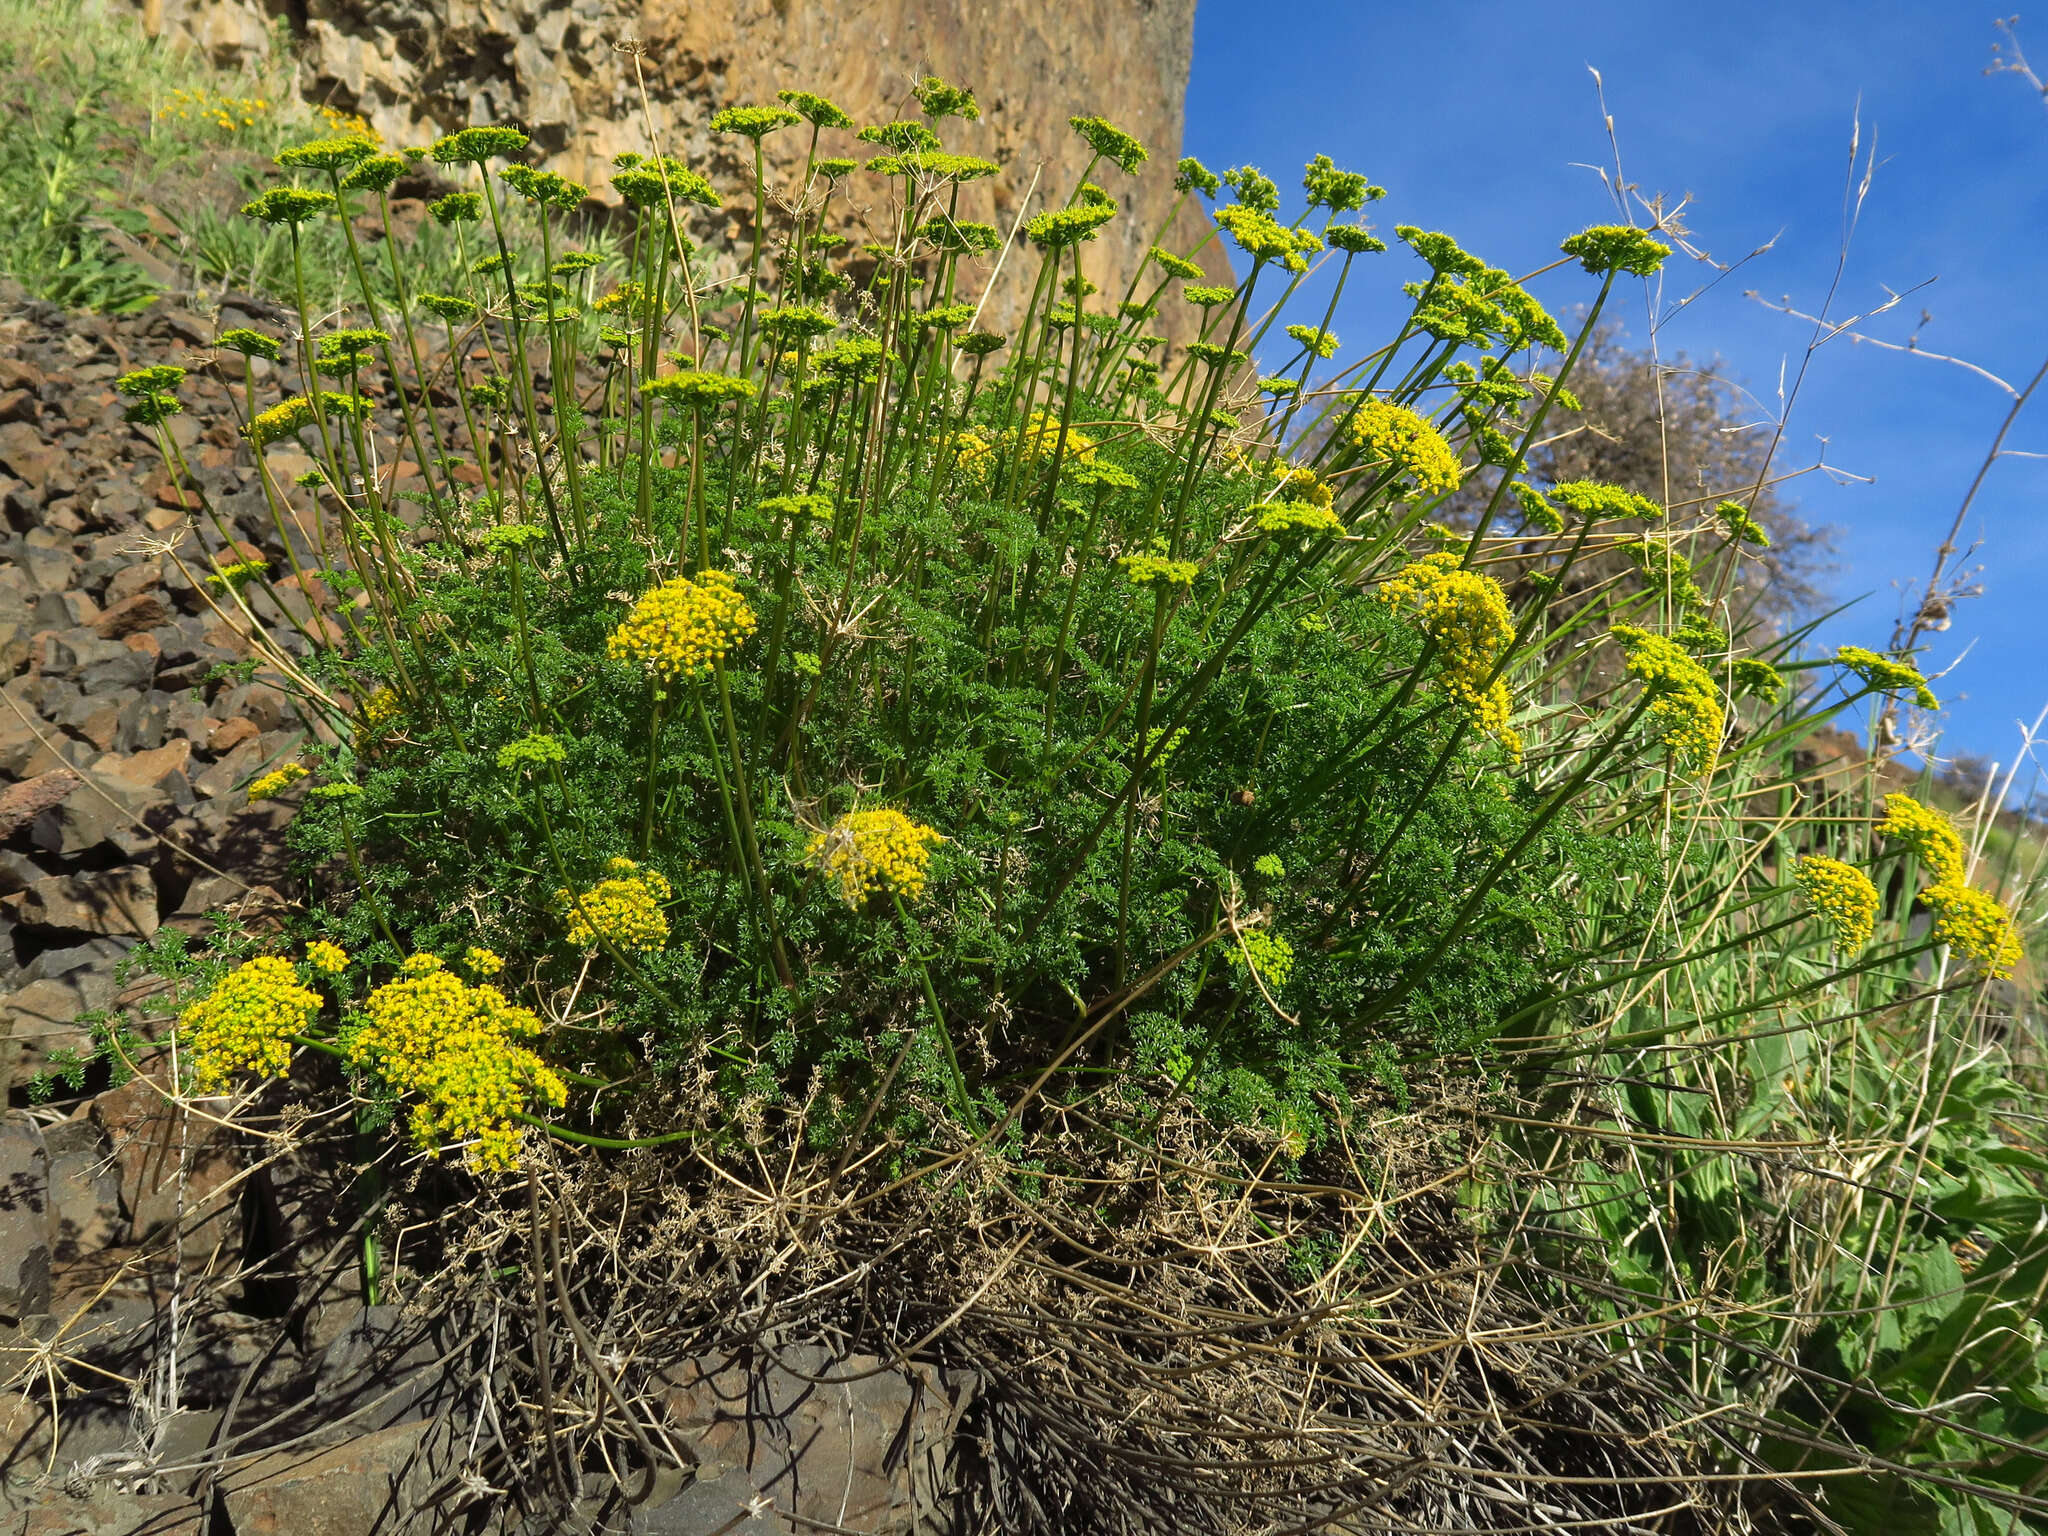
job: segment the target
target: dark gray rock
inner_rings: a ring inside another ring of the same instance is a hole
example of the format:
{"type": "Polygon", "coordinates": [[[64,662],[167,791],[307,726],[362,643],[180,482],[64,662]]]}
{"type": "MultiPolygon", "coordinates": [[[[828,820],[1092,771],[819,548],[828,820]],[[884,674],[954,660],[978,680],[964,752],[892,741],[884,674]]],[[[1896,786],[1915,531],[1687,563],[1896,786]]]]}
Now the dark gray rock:
{"type": "Polygon", "coordinates": [[[122,1230],[119,1177],[106,1138],[90,1119],[80,1116],[46,1128],[43,1135],[48,1158],[49,1239],[53,1258],[57,1264],[72,1263],[102,1250],[118,1239],[122,1230]]]}
{"type": "Polygon", "coordinates": [[[820,1345],[793,1345],[748,1359],[685,1361],[667,1371],[666,1413],[675,1436],[696,1458],[696,1480],[668,1501],[636,1510],[619,1529],[641,1536],[711,1536],[718,1531],[781,1531],[790,1527],[778,1511],[792,1513],[803,1530],[824,1525],[882,1536],[915,1536],[918,1509],[931,1509],[942,1497],[952,1441],[974,1385],[921,1365],[909,1372],[866,1355],[837,1356],[820,1345]]]}
{"type": "Polygon", "coordinates": [[[49,1174],[47,1153],[39,1129],[25,1115],[11,1112],[0,1118],[0,1311],[17,1319],[48,1311],[51,1293],[51,1256],[49,1240],[49,1174]]]}

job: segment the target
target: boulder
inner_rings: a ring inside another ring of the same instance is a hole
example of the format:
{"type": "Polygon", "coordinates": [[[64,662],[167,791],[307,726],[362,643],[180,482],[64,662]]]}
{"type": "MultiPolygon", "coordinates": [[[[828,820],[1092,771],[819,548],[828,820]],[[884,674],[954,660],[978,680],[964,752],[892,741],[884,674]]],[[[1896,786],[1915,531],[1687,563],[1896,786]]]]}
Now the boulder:
{"type": "Polygon", "coordinates": [[[94,1098],[89,1116],[110,1147],[125,1229],[123,1241],[137,1243],[153,1240],[182,1222],[185,1252],[201,1256],[220,1245],[223,1262],[230,1262],[235,1211],[232,1192],[224,1199],[216,1198],[239,1169],[227,1132],[213,1123],[190,1116],[169,1102],[154,1077],[137,1077],[94,1098]]]}
{"type": "Polygon", "coordinates": [[[775,1509],[795,1514],[799,1529],[840,1528],[881,1536],[916,1536],[918,1509],[934,1507],[960,1413],[971,1393],[971,1383],[948,1381],[931,1366],[909,1371],[867,1355],[838,1356],[818,1345],[797,1345],[739,1360],[692,1360],[669,1368],[663,1406],[675,1436],[696,1457],[696,1480],[672,1499],[635,1513],[633,1530],[646,1536],[708,1536],[717,1530],[774,1532],[788,1528],[775,1509]]]}
{"type": "Polygon", "coordinates": [[[56,768],[0,790],[0,840],[4,840],[45,812],[62,802],[83,783],[78,774],[69,768],[56,768]]]}
{"type": "Polygon", "coordinates": [[[120,1178],[104,1135],[87,1114],[44,1128],[43,1140],[48,1159],[49,1242],[52,1259],[58,1264],[74,1263],[118,1241],[124,1232],[120,1202],[120,1178]]]}
{"type": "Polygon", "coordinates": [[[0,899],[0,904],[10,908],[16,921],[26,926],[86,933],[150,938],[158,926],[157,892],[147,870],[127,864],[110,870],[45,877],[21,892],[0,899]]]}
{"type": "Polygon", "coordinates": [[[49,1311],[51,1291],[48,1155],[38,1127],[24,1114],[11,1111],[0,1117],[0,1311],[17,1319],[49,1311]]]}
{"type": "Polygon", "coordinates": [[[66,479],[67,456],[62,448],[46,440],[45,435],[34,423],[27,421],[11,421],[0,426],[0,466],[34,490],[46,490],[66,479]]]}
{"type": "Polygon", "coordinates": [[[155,591],[143,590],[112,603],[92,623],[98,635],[103,639],[116,640],[171,622],[175,615],[168,603],[155,591]]]}
{"type": "Polygon", "coordinates": [[[192,792],[185,771],[191,760],[192,743],[181,736],[158,748],[126,754],[108,753],[93,760],[86,772],[87,786],[38,819],[34,836],[39,847],[68,856],[110,841],[133,857],[155,843],[148,829],[168,820],[173,810],[191,804],[192,792]]]}
{"type": "Polygon", "coordinates": [[[238,1468],[218,1485],[229,1525],[235,1536],[393,1536],[402,1531],[429,1528],[432,1522],[420,1523],[437,1502],[438,1488],[459,1445],[451,1446],[445,1436],[432,1434],[428,1424],[412,1423],[361,1435],[323,1449],[276,1451],[238,1468]]]}
{"type": "Polygon", "coordinates": [[[78,1016],[96,1006],[92,991],[73,978],[30,978],[0,997],[0,1086],[10,1087],[44,1069],[53,1053],[63,1050],[82,1052],[90,1046],[90,1031],[76,1023],[78,1016]]]}

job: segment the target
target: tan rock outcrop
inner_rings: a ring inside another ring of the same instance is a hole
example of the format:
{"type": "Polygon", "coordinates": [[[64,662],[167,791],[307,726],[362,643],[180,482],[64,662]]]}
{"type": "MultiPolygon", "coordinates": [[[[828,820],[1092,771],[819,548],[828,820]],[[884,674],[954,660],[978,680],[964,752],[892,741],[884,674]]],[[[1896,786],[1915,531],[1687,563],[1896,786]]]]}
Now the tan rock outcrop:
{"type": "MultiPolygon", "coordinates": [[[[1054,7],[981,0],[441,0],[312,0],[296,29],[307,97],[361,113],[389,143],[412,144],[464,125],[510,120],[528,129],[551,167],[607,195],[612,155],[657,144],[705,170],[729,194],[742,192],[752,174],[745,141],[711,134],[709,118],[724,105],[772,102],[778,88],[804,88],[830,97],[862,123],[917,115],[909,90],[926,73],[977,90],[982,119],[943,125],[949,148],[999,161],[1003,175],[969,190],[960,214],[1007,227],[1019,214],[1067,200],[1090,154],[1066,124],[1072,114],[1104,115],[1148,145],[1152,159],[1135,178],[1103,166],[1095,178],[1124,204],[1124,212],[1086,252],[1092,280],[1118,298],[1171,208],[1192,39],[1193,0],[1072,0],[1054,7]]],[[[141,0],[145,24],[196,42],[225,64],[267,44],[262,0],[141,0]]],[[[1004,267],[984,322],[1006,327],[1019,314],[1036,263],[1024,252],[1004,267]]],[[[791,129],[767,141],[784,168],[803,155],[809,130],[791,129]]],[[[851,135],[828,132],[821,153],[852,154],[851,135]]],[[[738,237],[747,197],[738,196],[727,234],[738,237]]],[[[859,195],[879,203],[886,190],[865,180],[859,195]]],[[[1201,232],[1205,221],[1183,214],[1180,229],[1201,232]]],[[[1166,309],[1168,324],[1184,317],[1177,304],[1166,309]]]]}

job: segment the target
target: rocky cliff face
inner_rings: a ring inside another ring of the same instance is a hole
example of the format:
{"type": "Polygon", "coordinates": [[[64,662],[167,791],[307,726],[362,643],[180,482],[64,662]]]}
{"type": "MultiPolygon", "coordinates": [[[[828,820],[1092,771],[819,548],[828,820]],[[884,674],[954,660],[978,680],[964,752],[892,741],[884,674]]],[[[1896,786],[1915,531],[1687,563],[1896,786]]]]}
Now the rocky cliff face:
{"type": "MultiPolygon", "coordinates": [[[[1007,226],[1020,214],[1069,197],[1089,152],[1066,125],[1071,114],[1105,115],[1149,146],[1152,161],[1134,178],[1107,167],[1096,174],[1126,210],[1087,251],[1091,279],[1119,296],[1171,207],[1192,38],[1193,0],[1070,0],[1053,7],[998,0],[460,0],[205,0],[140,0],[146,27],[194,41],[223,63],[268,46],[268,11],[285,10],[302,63],[306,96],[360,113],[392,144],[412,144],[464,125],[515,120],[531,133],[552,167],[608,195],[609,159],[621,150],[677,152],[736,192],[751,174],[744,141],[710,134],[709,117],[724,105],[773,101],[776,89],[796,87],[827,95],[863,123],[916,114],[909,88],[927,73],[977,90],[982,119],[945,125],[949,147],[1000,162],[1004,175],[974,187],[961,215],[1007,226]]],[[[999,280],[987,320],[1001,327],[1016,314],[1035,263],[1012,260],[999,280]]],[[[794,130],[769,139],[770,149],[801,157],[804,137],[794,130]]],[[[1201,222],[1184,214],[1176,247],[1185,250],[1201,222]]],[[[831,134],[824,154],[852,153],[851,136],[831,134]]]]}

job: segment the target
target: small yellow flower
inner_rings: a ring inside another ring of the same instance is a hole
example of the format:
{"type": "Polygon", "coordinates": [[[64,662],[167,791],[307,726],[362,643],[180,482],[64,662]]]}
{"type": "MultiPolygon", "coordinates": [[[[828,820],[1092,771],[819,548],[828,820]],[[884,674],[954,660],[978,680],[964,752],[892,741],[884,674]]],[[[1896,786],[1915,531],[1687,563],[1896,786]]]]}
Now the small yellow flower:
{"type": "Polygon", "coordinates": [[[401,699],[391,687],[383,686],[371,693],[361,704],[361,730],[371,733],[380,733],[401,714],[401,699]]]}
{"type": "Polygon", "coordinates": [[[208,582],[227,588],[238,588],[263,573],[268,567],[268,559],[259,555],[250,559],[232,563],[219,569],[207,578],[208,582]]]}
{"type": "Polygon", "coordinates": [[[805,856],[835,888],[848,906],[858,909],[877,886],[914,902],[924,892],[932,846],[945,840],[934,828],[913,821],[895,808],[849,812],[809,840],[805,856]]]}
{"type": "Polygon", "coordinates": [[[1511,697],[1504,677],[1495,676],[1501,655],[1513,639],[1514,625],[1503,589],[1493,578],[1459,568],[1459,555],[1442,550],[1416,559],[1379,586],[1376,596],[1384,603],[1416,606],[1419,626],[1437,643],[1439,672],[1445,689],[1481,729],[1498,741],[1517,762],[1523,749],[1519,734],[1510,727],[1511,697]]]}
{"type": "MultiPolygon", "coordinates": [[[[1022,438],[1022,456],[1027,463],[1051,457],[1059,443],[1060,416],[1041,409],[1033,412],[1022,438]]],[[[1064,457],[1068,462],[1091,462],[1097,445],[1095,439],[1071,426],[1067,427],[1064,457]]]]}
{"type": "Polygon", "coordinates": [[[1833,935],[1835,952],[1839,955],[1850,955],[1862,949],[1872,935],[1879,906],[1879,893],[1866,874],[1853,866],[1827,856],[1813,855],[1801,858],[1794,875],[1807,900],[1833,935]]]}
{"type": "Polygon", "coordinates": [[[1303,466],[1296,466],[1281,458],[1273,463],[1273,475],[1282,483],[1276,500],[1302,502],[1325,508],[1332,506],[1334,501],[1334,487],[1321,480],[1313,469],[1303,466]]]}
{"type": "Polygon", "coordinates": [[[252,803],[273,798],[295,783],[310,776],[310,770],[299,764],[294,763],[284,765],[258,778],[249,785],[248,798],[252,803]]]}
{"type": "Polygon", "coordinates": [[[1716,760],[1726,727],[1725,707],[1713,678],[1698,662],[1667,638],[1630,626],[1616,625],[1612,632],[1627,649],[1627,672],[1645,683],[1651,699],[1648,711],[1650,722],[1684,773],[1704,773],[1716,760]]]}
{"type": "Polygon", "coordinates": [[[1967,852],[1950,819],[1939,809],[1925,805],[1905,793],[1891,793],[1884,800],[1886,815],[1876,830],[1889,841],[1899,842],[1915,853],[1932,884],[1960,886],[1965,882],[1967,852]]]}
{"type": "Polygon", "coordinates": [[[1200,568],[1192,561],[1172,559],[1160,552],[1130,554],[1120,557],[1118,562],[1124,569],[1127,577],[1134,586],[1158,585],[1168,587],[1191,588],[1200,568]]]}
{"type": "Polygon", "coordinates": [[[1923,898],[1934,913],[1933,936],[1959,954],[1979,964],[1989,978],[2010,978],[2022,955],[2022,946],[2016,927],[2004,907],[1992,896],[1959,883],[1938,883],[1923,893],[1923,898]]]}
{"type": "Polygon", "coordinates": [[[607,878],[574,896],[564,888],[555,892],[556,902],[566,911],[568,943],[577,948],[590,948],[607,939],[620,950],[650,952],[661,949],[667,942],[670,927],[660,906],[674,895],[670,882],[657,871],[643,867],[626,858],[614,858],[607,864],[607,878]]]}
{"type": "Polygon", "coordinates": [[[962,431],[953,441],[955,467],[978,484],[986,484],[998,461],[995,449],[986,439],[972,431],[962,431]]]}
{"type": "Polygon", "coordinates": [[[678,576],[645,593],[608,640],[607,653],[612,659],[637,663],[659,684],[697,677],[719,663],[757,627],[757,618],[728,573],[708,570],[695,579],[678,576]]]}
{"type": "Polygon", "coordinates": [[[1310,502],[1280,501],[1264,507],[1257,518],[1260,531],[1271,534],[1294,533],[1305,535],[1336,535],[1344,531],[1341,521],[1329,505],[1310,502]]]}
{"type": "Polygon", "coordinates": [[[1346,427],[1353,441],[1362,449],[1368,462],[1392,466],[1413,481],[1424,494],[1436,494],[1456,489],[1462,475],[1449,443],[1431,422],[1412,410],[1385,400],[1367,399],[1360,404],[1346,427]]]}
{"type": "Polygon", "coordinates": [[[319,995],[300,984],[296,969],[288,960],[272,956],[247,961],[223,979],[206,998],[189,1006],[180,1014],[178,1028],[193,1066],[195,1088],[204,1095],[222,1090],[234,1072],[247,1070],[269,1079],[286,1075],[292,1051],[290,1037],[309,1028],[323,1002],[319,995]]]}
{"type": "Polygon", "coordinates": [[[420,1095],[409,1124],[414,1144],[432,1154],[451,1141],[471,1143],[466,1159],[478,1169],[501,1170],[517,1165],[518,1133],[514,1120],[533,1102],[557,1107],[566,1102],[566,1086],[535,1052],[518,1042],[541,1033],[541,1022],[531,1011],[512,1004],[496,987],[465,982],[434,955],[418,954],[405,961],[400,977],[371,992],[358,1026],[345,1037],[345,1060],[360,1070],[371,1070],[396,1089],[420,1095]]]}
{"type": "Polygon", "coordinates": [[[1277,992],[1286,986],[1294,965],[1294,952],[1290,943],[1283,937],[1264,928],[1252,928],[1241,932],[1242,948],[1234,941],[1225,950],[1225,958],[1231,965],[1243,968],[1248,954],[1252,968],[1269,989],[1277,992]]]}
{"type": "Polygon", "coordinates": [[[327,940],[314,940],[307,945],[306,955],[307,963],[317,972],[331,976],[341,973],[349,964],[350,957],[341,947],[327,940]]]}
{"type": "Polygon", "coordinates": [[[504,969],[504,960],[494,952],[486,948],[473,946],[465,952],[463,963],[473,976],[481,980],[494,976],[504,969]]]}

